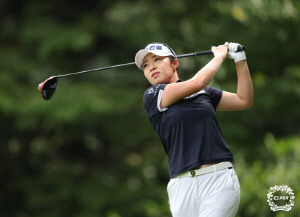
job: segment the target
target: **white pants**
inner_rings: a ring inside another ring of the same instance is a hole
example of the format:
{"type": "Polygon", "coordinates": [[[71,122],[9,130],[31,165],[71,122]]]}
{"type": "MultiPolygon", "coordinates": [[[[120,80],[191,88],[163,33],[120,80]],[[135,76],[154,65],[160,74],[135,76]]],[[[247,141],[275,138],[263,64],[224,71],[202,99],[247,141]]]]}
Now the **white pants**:
{"type": "Polygon", "coordinates": [[[236,215],[239,206],[240,198],[240,185],[236,174],[233,168],[231,169],[225,169],[206,174],[193,177],[179,177],[171,179],[167,187],[169,198],[171,212],[173,217],[232,217],[236,215]]]}

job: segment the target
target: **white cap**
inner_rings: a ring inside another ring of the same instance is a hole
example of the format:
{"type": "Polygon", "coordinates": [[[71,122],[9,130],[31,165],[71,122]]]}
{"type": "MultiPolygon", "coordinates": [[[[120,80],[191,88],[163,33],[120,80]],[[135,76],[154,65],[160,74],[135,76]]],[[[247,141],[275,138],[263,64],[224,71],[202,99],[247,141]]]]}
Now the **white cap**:
{"type": "Polygon", "coordinates": [[[165,44],[156,42],[157,43],[151,43],[146,46],[146,48],[139,51],[137,53],[135,57],[135,62],[138,68],[141,69],[142,69],[143,60],[147,54],[152,53],[159,56],[172,56],[176,59],[177,59],[176,55],[172,49],[170,48],[165,44]]]}

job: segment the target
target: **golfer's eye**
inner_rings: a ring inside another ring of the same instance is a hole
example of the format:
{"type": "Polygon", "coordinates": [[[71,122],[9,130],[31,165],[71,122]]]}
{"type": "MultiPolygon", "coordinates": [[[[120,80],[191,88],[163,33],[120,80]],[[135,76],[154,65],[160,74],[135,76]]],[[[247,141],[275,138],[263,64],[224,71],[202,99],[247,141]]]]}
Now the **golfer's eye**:
{"type": "Polygon", "coordinates": [[[155,58],[155,61],[160,60],[160,58],[155,58]]]}
{"type": "Polygon", "coordinates": [[[144,69],[149,65],[147,64],[145,64],[141,67],[144,69]]]}

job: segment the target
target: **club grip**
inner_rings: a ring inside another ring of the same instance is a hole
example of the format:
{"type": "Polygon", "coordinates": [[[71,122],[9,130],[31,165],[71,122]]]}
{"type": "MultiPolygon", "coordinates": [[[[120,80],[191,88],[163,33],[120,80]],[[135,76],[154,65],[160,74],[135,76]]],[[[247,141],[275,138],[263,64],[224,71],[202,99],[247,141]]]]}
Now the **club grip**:
{"type": "Polygon", "coordinates": [[[237,49],[238,53],[240,51],[244,51],[245,50],[245,46],[243,45],[239,45],[238,47],[238,51],[237,49]]]}
{"type": "MultiPolygon", "coordinates": [[[[212,54],[214,53],[210,50],[206,50],[208,51],[204,51],[191,53],[181,55],[177,55],[177,58],[181,58],[193,56],[197,56],[206,55],[212,54]]],[[[245,46],[244,45],[240,45],[239,47],[238,45],[238,49],[237,52],[242,51],[246,50],[245,49],[245,46]]]]}
{"type": "MultiPolygon", "coordinates": [[[[214,53],[210,50],[207,51],[197,52],[195,52],[195,56],[205,55],[212,54],[214,53]]],[[[245,50],[245,46],[243,45],[239,45],[238,48],[237,52],[244,51],[245,50]]]]}

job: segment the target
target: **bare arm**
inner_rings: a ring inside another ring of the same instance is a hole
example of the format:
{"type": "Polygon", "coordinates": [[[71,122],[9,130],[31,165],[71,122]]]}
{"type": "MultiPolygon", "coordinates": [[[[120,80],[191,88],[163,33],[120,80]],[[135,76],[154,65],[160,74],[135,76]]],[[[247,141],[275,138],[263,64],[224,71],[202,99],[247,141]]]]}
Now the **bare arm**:
{"type": "Polygon", "coordinates": [[[211,80],[225,59],[227,54],[227,46],[220,46],[216,47],[211,47],[215,57],[204,67],[191,79],[183,82],[177,83],[173,83],[166,86],[163,93],[160,105],[161,109],[167,107],[173,104],[186,97],[198,92],[208,85],[211,80]]]}
{"type": "Polygon", "coordinates": [[[232,93],[224,91],[221,99],[217,107],[218,112],[219,111],[231,111],[244,110],[252,107],[253,103],[253,87],[251,78],[248,66],[246,60],[242,60],[242,61],[236,63],[236,67],[238,80],[237,89],[237,93],[232,93]]]}

